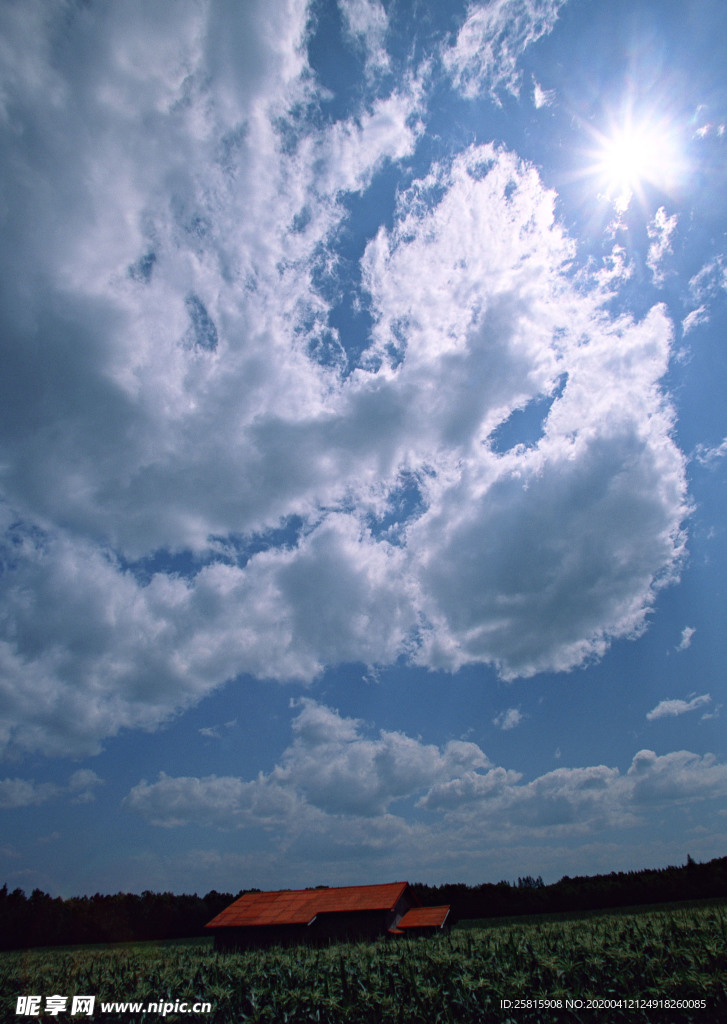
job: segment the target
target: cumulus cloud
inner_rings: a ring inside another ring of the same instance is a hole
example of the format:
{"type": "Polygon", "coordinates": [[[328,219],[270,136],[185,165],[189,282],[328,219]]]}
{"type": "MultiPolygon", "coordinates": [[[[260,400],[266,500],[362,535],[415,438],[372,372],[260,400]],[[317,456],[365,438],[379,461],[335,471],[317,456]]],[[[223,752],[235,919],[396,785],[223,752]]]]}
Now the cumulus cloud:
{"type": "Polygon", "coordinates": [[[442,780],[448,780],[467,770],[487,768],[489,761],[477,744],[452,740],[442,748],[422,743],[398,732],[381,731],[376,739],[364,736],[360,720],[341,717],[336,711],[309,699],[303,699],[293,725],[293,741],[271,773],[248,782],[233,777],[171,778],[163,773],[155,783],[141,782],[127,795],[124,806],[143,815],[153,823],[171,826],[191,823],[215,823],[226,827],[289,821],[295,816],[305,821],[310,814],[317,822],[321,814],[372,817],[385,815],[393,801],[414,795],[442,780]]]}
{"type": "Polygon", "coordinates": [[[310,700],[305,700],[293,727],[294,741],[272,775],[279,784],[293,786],[302,791],[308,802],[330,813],[350,813],[373,816],[386,812],[392,801],[410,796],[442,779],[448,779],[467,769],[478,769],[488,766],[489,760],[475,743],[451,740],[443,747],[424,744],[399,732],[381,731],[375,740],[361,735],[359,721],[341,718],[337,713],[310,700]]]}
{"type": "Polygon", "coordinates": [[[435,788],[421,800],[422,805],[442,810],[446,824],[464,837],[473,834],[472,830],[486,828],[506,841],[517,841],[528,836],[584,835],[606,827],[631,828],[648,821],[654,809],[672,805],[675,801],[719,799],[727,787],[727,765],[720,764],[711,753],[702,757],[684,750],[658,757],[653,751],[645,750],[636,754],[627,772],[601,765],[578,768],[560,768],[525,783],[517,773],[490,769],[491,782],[459,779],[435,788]]]}
{"type": "MultiPolygon", "coordinates": [[[[1,504],[0,649],[3,748],[82,756],[125,727],[152,729],[240,674],[310,682],[328,666],[348,661],[380,666],[403,658],[434,669],[492,663],[504,678],[572,668],[602,654],[612,639],[641,633],[658,588],[678,574],[688,510],[683,459],[673,440],[673,412],[659,383],[668,363],[673,328],[661,306],[637,321],[607,312],[608,289],[571,271],[575,247],[555,217],[555,199],[533,167],[500,147],[476,145],[405,182],[390,220],[373,233],[346,279],[339,242],[351,195],[364,197],[380,170],[411,158],[426,115],[425,86],[414,76],[337,120],[309,116],[323,97],[307,58],[308,8],[302,0],[245,4],[138,6],[132,18],[113,5],[66,9],[37,2],[1,8],[5,204],[0,277],[4,373],[0,381],[1,504]],[[492,439],[513,414],[540,402],[545,409],[538,437],[501,452],[492,439]],[[362,343],[353,343],[333,315],[348,289],[371,324],[362,343]]],[[[502,0],[473,8],[444,61],[458,87],[467,92],[517,88],[517,55],[552,26],[560,4],[552,0],[502,0]]],[[[375,53],[385,37],[385,16],[379,3],[348,2],[341,5],[347,30],[375,53]]],[[[360,806],[379,807],[386,797],[366,791],[360,806]]]]}
{"type": "Polygon", "coordinates": [[[687,701],[680,699],[669,699],[660,701],[646,716],[647,720],[651,721],[666,717],[675,717],[692,711],[705,706],[711,703],[712,697],[708,694],[693,697],[687,701]]]}
{"type": "Polygon", "coordinates": [[[150,784],[143,780],[131,790],[123,802],[125,807],[142,815],[152,824],[164,827],[174,827],[192,824],[225,828],[241,827],[251,823],[267,825],[280,824],[297,809],[299,802],[294,795],[262,781],[245,782],[239,778],[210,776],[202,778],[188,777],[171,777],[161,771],[156,782],[150,784]]]}
{"type": "Polygon", "coordinates": [[[502,712],[493,719],[493,724],[504,731],[510,730],[518,726],[522,720],[523,716],[519,709],[511,708],[502,712]]]}
{"type": "Polygon", "coordinates": [[[655,387],[667,361],[672,329],[662,310],[655,307],[643,322],[610,324],[563,292],[558,270],[570,258],[569,244],[553,222],[552,195],[542,190],[532,170],[519,165],[513,157],[486,146],[459,156],[449,169],[413,186],[399,224],[391,234],[381,232],[365,255],[367,278],[379,315],[374,336],[379,353],[400,352],[402,329],[406,340],[405,360],[398,368],[397,379],[431,395],[419,437],[437,423],[449,445],[449,464],[439,452],[440,476],[427,482],[428,511],[406,530],[421,591],[427,625],[417,657],[425,663],[451,667],[477,659],[499,662],[504,675],[529,674],[544,668],[567,668],[604,649],[607,633],[635,633],[642,627],[657,574],[648,568],[677,560],[683,542],[678,525],[685,511],[682,457],[667,438],[670,413],[655,387]],[[568,381],[543,426],[543,438],[535,450],[514,449],[502,456],[488,450],[487,436],[513,410],[552,390],[559,372],[567,371],[568,381]],[[566,628],[575,627],[579,637],[562,634],[555,620],[547,622],[548,606],[558,619],[573,597],[579,602],[566,628]],[[645,550],[638,541],[626,558],[638,522],[653,536],[645,550]],[[643,431],[644,406],[652,406],[657,418],[651,440],[643,431]],[[605,536],[621,551],[616,562],[601,562],[605,536]],[[427,192],[446,187],[445,196],[433,209],[426,202],[427,192]],[[589,345],[570,339],[573,328],[587,325],[589,345]],[[588,576],[590,598],[583,603],[583,584],[588,576]],[[634,472],[629,481],[622,473],[627,462],[634,472]],[[489,343],[498,338],[496,355],[489,343]]]}
{"type": "Polygon", "coordinates": [[[651,750],[644,750],[636,755],[628,772],[628,780],[631,786],[632,799],[638,804],[664,803],[704,798],[718,798],[727,794],[727,765],[719,763],[714,755],[708,753],[702,756],[686,751],[677,751],[659,757],[651,750]]]}
{"type": "Polygon", "coordinates": [[[95,772],[85,769],[74,772],[70,777],[66,786],[60,786],[54,783],[37,783],[33,780],[28,780],[17,778],[7,778],[0,781],[0,809],[9,809],[37,805],[67,795],[76,803],[92,802],[95,798],[94,788],[104,783],[95,772]]]}
{"type": "Polygon", "coordinates": [[[496,797],[518,783],[522,777],[522,773],[498,767],[484,773],[471,771],[449,781],[435,784],[418,802],[418,806],[430,810],[449,810],[496,797]]]}
{"type": "Polygon", "coordinates": [[[87,769],[80,769],[72,774],[68,783],[68,791],[72,796],[73,802],[80,803],[87,803],[92,802],[96,799],[95,788],[104,784],[104,780],[99,777],[94,771],[87,769]]]}
{"type": "Polygon", "coordinates": [[[692,640],[696,632],[695,627],[685,626],[682,632],[680,642],[676,649],[679,651],[683,651],[687,649],[691,646],[692,640]]]}
{"type": "Polygon", "coordinates": [[[0,781],[0,809],[10,809],[40,804],[58,795],[60,789],[53,784],[49,783],[36,784],[34,781],[17,778],[7,778],[0,781]]]}
{"type": "Polygon", "coordinates": [[[631,828],[649,821],[651,813],[680,802],[717,799],[727,791],[727,767],[712,756],[679,751],[660,756],[646,749],[637,753],[626,772],[603,765],[556,769],[526,782],[521,772],[494,765],[476,744],[459,740],[433,746],[399,732],[381,731],[374,737],[360,720],[348,718],[310,699],[304,699],[293,722],[293,739],[271,771],[249,781],[234,777],[170,777],[162,772],[155,782],[140,781],[126,796],[123,806],[154,825],[171,828],[186,825],[211,826],[223,829],[275,826],[276,841],[290,851],[292,845],[303,858],[322,855],[327,843],[339,852],[365,849],[375,856],[421,842],[436,860],[444,851],[443,843],[455,843],[460,856],[481,848],[483,830],[500,842],[519,842],[532,837],[587,836],[604,827],[631,828]],[[397,814],[397,801],[415,800],[415,818],[407,820],[397,814]]]}

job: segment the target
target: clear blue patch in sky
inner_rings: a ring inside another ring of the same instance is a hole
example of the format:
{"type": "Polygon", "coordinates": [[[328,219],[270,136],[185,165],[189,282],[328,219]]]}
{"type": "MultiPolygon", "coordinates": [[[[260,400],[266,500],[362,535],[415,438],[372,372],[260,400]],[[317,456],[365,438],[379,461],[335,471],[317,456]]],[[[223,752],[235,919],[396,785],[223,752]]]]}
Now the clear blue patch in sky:
{"type": "Polygon", "coordinates": [[[501,454],[519,445],[528,447],[537,444],[543,433],[547,417],[553,404],[561,395],[567,383],[567,375],[563,374],[551,395],[531,400],[524,408],[514,410],[505,421],[499,424],[488,440],[493,451],[501,454]]]}

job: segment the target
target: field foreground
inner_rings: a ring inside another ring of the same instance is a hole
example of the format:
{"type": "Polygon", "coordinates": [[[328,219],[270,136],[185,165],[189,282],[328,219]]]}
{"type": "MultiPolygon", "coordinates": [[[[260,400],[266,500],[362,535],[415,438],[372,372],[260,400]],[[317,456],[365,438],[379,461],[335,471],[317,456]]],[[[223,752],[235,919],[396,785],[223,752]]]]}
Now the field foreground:
{"type": "Polygon", "coordinates": [[[690,909],[664,909],[637,914],[601,915],[578,921],[496,925],[423,940],[333,945],[319,950],[305,947],[216,955],[207,943],[166,946],[150,945],[64,951],[38,950],[0,954],[0,1020],[19,1022],[24,1020],[148,1022],[152,1021],[259,1022],[298,1024],[496,1024],[535,1022],[702,1022],[727,1021],[727,906],[713,906],[690,909]],[[73,995],[96,995],[94,1014],[70,1015],[73,995]],[[16,1015],[18,997],[41,996],[40,1016],[16,1015]],[[67,1010],[52,1017],[45,1009],[47,996],[68,996],[67,1010]],[[200,1002],[212,1004],[210,1013],[177,1013],[173,1007],[200,1002]],[[143,1003],[135,1008],[102,1003],[143,1003]]]}

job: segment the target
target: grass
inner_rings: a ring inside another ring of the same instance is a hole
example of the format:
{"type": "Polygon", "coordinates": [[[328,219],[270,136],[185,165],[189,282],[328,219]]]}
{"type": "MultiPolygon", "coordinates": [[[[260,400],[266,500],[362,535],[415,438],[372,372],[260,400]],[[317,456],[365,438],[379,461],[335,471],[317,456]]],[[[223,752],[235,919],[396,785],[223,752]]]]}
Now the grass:
{"type": "Polygon", "coordinates": [[[465,930],[499,927],[522,924],[541,924],[549,922],[563,922],[591,920],[606,916],[611,917],[640,915],[645,913],[674,912],[680,910],[703,909],[726,906],[724,896],[704,899],[676,901],[667,904],[661,903],[640,904],[606,909],[576,910],[554,912],[539,914],[502,916],[487,918],[469,918],[459,921],[454,927],[465,930]]]}
{"type": "Polygon", "coordinates": [[[166,945],[149,944],[101,949],[25,951],[0,955],[0,1020],[21,1021],[15,1014],[17,995],[96,994],[95,1021],[143,1022],[163,1018],[142,1012],[100,1013],[100,1001],[210,1001],[213,1011],[202,1017],[168,1014],[164,1020],[292,1024],[505,1024],[532,1022],[597,1022],[646,1021],[673,1024],[727,1020],[727,907],[663,908],[640,913],[605,914],[574,921],[541,920],[462,930],[428,939],[332,945],[321,949],[300,947],[229,954],[216,954],[207,943],[166,945]],[[704,1000],[705,1006],[665,1005],[666,1000],[687,1003],[704,1000]],[[588,1000],[609,1000],[609,1005],[588,1006],[588,1000]],[[515,1006],[516,999],[531,999],[531,1005],[515,1006]],[[547,1006],[533,1004],[537,999],[551,1001],[547,1006]]]}

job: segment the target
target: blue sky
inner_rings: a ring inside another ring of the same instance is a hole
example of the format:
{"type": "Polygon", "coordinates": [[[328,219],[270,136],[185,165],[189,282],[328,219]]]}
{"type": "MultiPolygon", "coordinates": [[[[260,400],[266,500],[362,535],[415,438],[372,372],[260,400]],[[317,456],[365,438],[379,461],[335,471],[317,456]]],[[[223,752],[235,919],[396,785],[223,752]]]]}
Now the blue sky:
{"type": "Polygon", "coordinates": [[[475,4],[368,0],[184,2],[173,4],[4,3],[0,7],[1,433],[0,873],[10,886],[54,892],[235,890],[391,880],[476,882],[630,869],[724,856],[727,836],[724,662],[727,260],[727,91],[722,54],[727,12],[721,0],[491,0],[475,4]]]}

